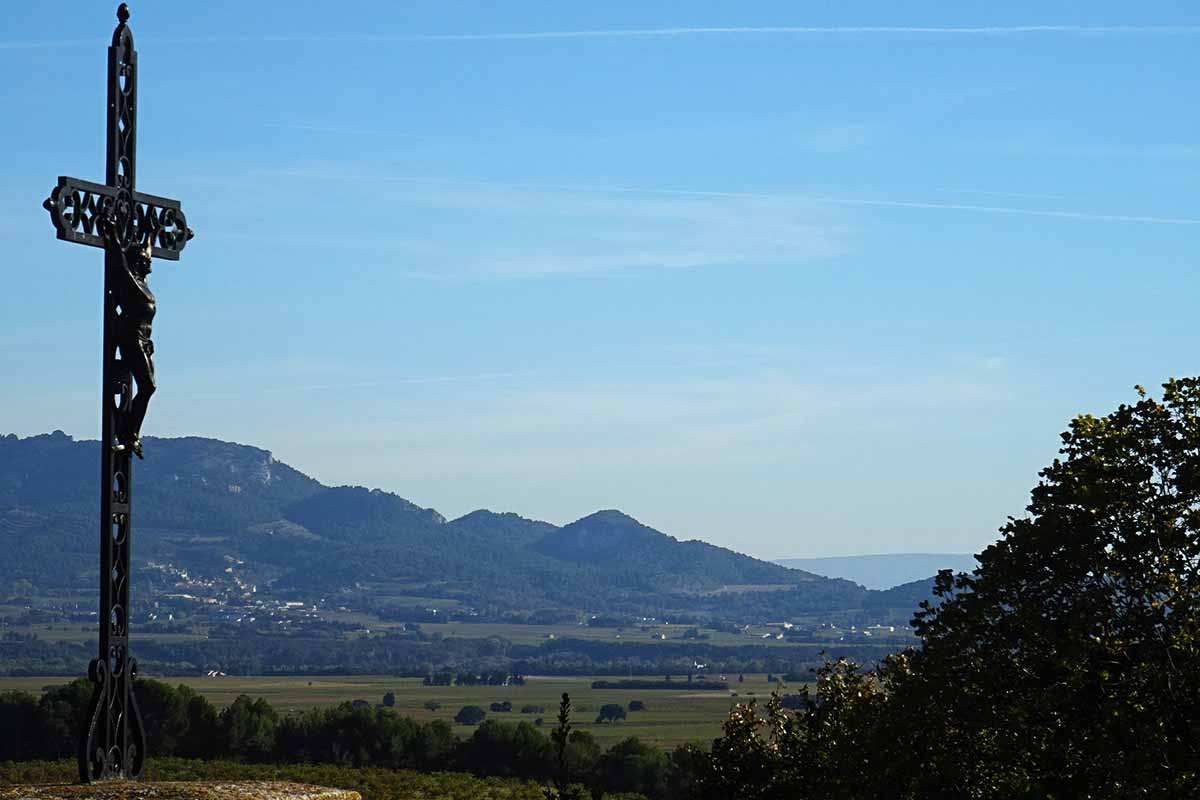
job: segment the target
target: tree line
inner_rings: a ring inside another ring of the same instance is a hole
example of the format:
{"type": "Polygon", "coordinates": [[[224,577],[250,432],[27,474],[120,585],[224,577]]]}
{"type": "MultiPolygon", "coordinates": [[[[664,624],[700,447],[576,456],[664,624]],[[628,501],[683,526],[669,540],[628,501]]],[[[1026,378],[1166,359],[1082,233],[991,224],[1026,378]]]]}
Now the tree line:
{"type": "MultiPolygon", "coordinates": [[[[420,722],[398,714],[388,707],[363,707],[348,703],[283,715],[266,700],[243,695],[221,710],[191,688],[138,678],[133,687],[153,756],[275,764],[330,764],[349,767],[469,772],[477,776],[511,777],[546,782],[560,775],[560,758],[549,736],[529,721],[510,723],[485,718],[466,739],[456,736],[451,725],[443,720],[420,722]]],[[[683,797],[678,790],[689,783],[699,748],[685,747],[669,752],[631,737],[604,750],[587,731],[571,730],[561,757],[573,784],[608,793],[634,792],[653,798],[683,797]]],[[[83,729],[91,692],[90,684],[82,678],[67,685],[47,688],[40,697],[16,690],[0,694],[0,762],[67,759],[76,757],[79,731],[83,729]]],[[[624,717],[624,708],[601,709],[606,721],[624,717]]]]}
{"type": "MultiPolygon", "coordinates": [[[[721,673],[810,673],[822,663],[822,652],[827,647],[837,655],[870,664],[897,650],[896,644],[883,643],[766,645],[759,643],[719,645],[701,641],[641,642],[563,638],[535,644],[515,644],[501,637],[471,638],[446,637],[415,631],[347,640],[300,636],[265,635],[233,629],[233,634],[194,641],[178,641],[142,637],[137,642],[139,663],[145,671],[161,676],[188,676],[215,670],[237,675],[358,674],[387,674],[412,677],[451,676],[502,673],[549,675],[625,675],[687,674],[696,659],[705,661],[711,671],[721,673]]],[[[80,642],[47,642],[32,634],[0,633],[0,675],[76,675],[85,673],[95,649],[80,642]]]]}

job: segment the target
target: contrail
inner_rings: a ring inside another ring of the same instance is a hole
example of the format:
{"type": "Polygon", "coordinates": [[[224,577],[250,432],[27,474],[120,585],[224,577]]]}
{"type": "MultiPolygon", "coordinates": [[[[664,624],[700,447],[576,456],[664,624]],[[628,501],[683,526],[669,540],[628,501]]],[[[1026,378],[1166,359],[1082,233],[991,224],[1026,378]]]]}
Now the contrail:
{"type": "Polygon", "coordinates": [[[299,392],[310,392],[351,390],[397,386],[430,385],[486,382],[528,377],[540,374],[541,370],[521,370],[517,371],[454,375],[416,377],[363,381],[338,382],[302,385],[257,388],[252,392],[220,392],[216,393],[196,392],[189,393],[189,397],[195,399],[223,399],[241,397],[251,394],[281,394],[299,392]]]}
{"type": "MultiPolygon", "coordinates": [[[[415,43],[597,39],[622,39],[721,36],[804,35],[808,36],[883,35],[983,36],[1002,37],[1024,35],[1191,35],[1200,34],[1200,25],[1016,25],[959,27],[945,26],[770,26],[682,27],[515,32],[390,34],[266,35],[197,37],[147,37],[138,43],[152,45],[190,45],[246,43],[415,43]]],[[[67,47],[95,44],[89,40],[0,42],[0,49],[67,47]]]]}
{"type": "Polygon", "coordinates": [[[341,181],[372,181],[468,186],[529,191],[557,191],[561,192],[637,194],[709,198],[805,201],[818,204],[853,206],[904,208],[927,210],[942,210],[1068,219],[1093,222],[1109,222],[1191,226],[1200,224],[1200,218],[1123,214],[1109,214],[1083,211],[1036,209],[1006,206],[934,202],[914,200],[866,199],[803,194],[789,194],[694,190],[619,186],[613,187],[565,184],[511,183],[409,176],[373,176],[315,172],[300,170],[265,170],[263,174],[341,181]]]}

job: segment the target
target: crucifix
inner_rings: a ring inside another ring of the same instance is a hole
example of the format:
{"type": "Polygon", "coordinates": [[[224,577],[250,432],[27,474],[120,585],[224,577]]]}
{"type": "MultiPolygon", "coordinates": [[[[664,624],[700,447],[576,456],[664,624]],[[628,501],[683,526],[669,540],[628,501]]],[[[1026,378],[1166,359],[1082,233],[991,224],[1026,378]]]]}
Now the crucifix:
{"type": "Polygon", "coordinates": [[[94,691],[79,753],[80,778],[84,781],[139,777],[146,753],[145,733],[132,688],[138,667],[129,654],[129,597],[133,456],[143,457],[140,430],[155,385],[151,328],[156,301],[147,284],[152,258],[177,260],[192,234],[179,202],[135,190],[137,87],[137,56],[128,22],[130,10],[124,2],[117,8],[118,23],[108,50],[107,95],[106,183],[98,184],[62,176],[44,205],[61,240],[104,248],[100,546],[99,652],[88,668],[94,691]]]}

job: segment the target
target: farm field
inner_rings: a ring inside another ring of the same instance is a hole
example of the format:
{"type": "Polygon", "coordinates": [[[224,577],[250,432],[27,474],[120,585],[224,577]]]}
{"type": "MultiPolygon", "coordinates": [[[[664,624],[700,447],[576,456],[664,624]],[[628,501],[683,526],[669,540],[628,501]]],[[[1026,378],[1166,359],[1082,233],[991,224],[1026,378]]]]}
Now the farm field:
{"type": "MultiPolygon", "coordinates": [[[[445,623],[422,623],[421,631],[428,634],[439,633],[446,637],[473,638],[502,637],[514,643],[535,645],[552,638],[567,638],[594,641],[613,641],[647,643],[658,641],[680,641],[690,626],[654,624],[620,629],[582,625],[539,625],[488,623],[449,622],[445,623]]],[[[724,646],[752,644],[783,645],[787,643],[773,639],[763,639],[761,636],[778,634],[781,630],[761,627],[744,634],[738,634],[702,629],[705,643],[724,646]]]]}
{"type": "MultiPolygon", "coordinates": [[[[24,635],[35,635],[46,642],[95,643],[97,637],[96,624],[60,623],[50,624],[18,625],[7,626],[6,631],[24,635]]],[[[140,633],[135,626],[134,633],[139,639],[166,642],[177,642],[202,640],[208,637],[202,630],[191,633],[140,633]]]]}
{"type": "MultiPolygon", "coordinates": [[[[762,675],[747,675],[743,684],[731,675],[730,691],[689,691],[685,678],[678,678],[679,690],[592,690],[592,680],[620,680],[620,676],[528,676],[524,686],[423,686],[421,679],[386,676],[248,676],[168,678],[167,682],[187,684],[221,707],[243,694],[265,698],[282,713],[361,699],[378,706],[388,690],[396,694],[395,712],[421,720],[443,719],[453,724],[453,717],[464,705],[478,705],[486,709],[494,702],[511,701],[513,712],[488,712],[488,718],[512,722],[544,718],[546,734],[553,725],[561,693],[571,694],[574,726],[592,733],[604,748],[631,735],[667,748],[687,742],[707,743],[720,734],[722,722],[733,704],[756,696],[763,701],[775,687],[762,675]],[[624,722],[596,724],[594,720],[601,705],[614,702],[627,707],[630,700],[642,700],[648,710],[630,713],[624,722]],[[519,710],[527,705],[544,707],[544,712],[523,714],[519,710]],[[441,704],[435,711],[424,707],[429,700],[441,704]]],[[[62,677],[0,678],[0,692],[16,689],[39,694],[45,686],[65,683],[62,677]]],[[[453,725],[463,737],[473,732],[473,726],[453,725]]]]}
{"type": "MultiPolygon", "coordinates": [[[[501,637],[515,644],[534,645],[553,639],[569,638],[582,640],[647,643],[660,641],[671,642],[685,641],[684,634],[694,626],[662,624],[658,623],[618,628],[572,624],[534,625],[530,624],[482,623],[452,621],[443,623],[421,623],[420,628],[425,635],[440,634],[445,637],[472,638],[501,637]]],[[[819,623],[814,621],[808,634],[802,640],[788,641],[783,640],[784,629],[778,626],[754,625],[739,633],[696,627],[702,643],[721,646],[759,645],[787,647],[798,643],[825,645],[841,641],[897,643],[903,645],[911,643],[911,633],[905,626],[897,626],[891,631],[852,631],[846,628],[816,629],[819,623]]],[[[326,615],[329,619],[368,625],[373,632],[398,627],[398,623],[378,622],[364,615],[330,613],[326,615]]]]}
{"type": "MultiPolygon", "coordinates": [[[[421,631],[428,635],[474,639],[499,637],[519,645],[537,645],[550,640],[567,638],[594,641],[645,643],[687,641],[682,637],[691,626],[658,624],[619,628],[564,624],[545,625],[457,622],[421,623],[421,631]]],[[[853,632],[843,628],[812,630],[802,641],[787,641],[781,638],[783,628],[760,625],[749,627],[743,634],[700,628],[700,642],[720,646],[761,645],[773,647],[786,647],[799,643],[829,645],[842,641],[905,645],[911,643],[911,632],[897,625],[895,631],[853,632]]],[[[48,624],[10,625],[6,630],[24,635],[35,635],[47,642],[95,642],[95,625],[57,622],[48,624]]],[[[329,620],[364,625],[365,629],[346,633],[346,638],[360,638],[366,635],[378,635],[401,626],[397,623],[382,622],[370,615],[331,611],[323,616],[329,620]]],[[[133,627],[138,640],[169,642],[197,641],[207,639],[207,626],[197,625],[188,633],[143,632],[133,627]]]]}

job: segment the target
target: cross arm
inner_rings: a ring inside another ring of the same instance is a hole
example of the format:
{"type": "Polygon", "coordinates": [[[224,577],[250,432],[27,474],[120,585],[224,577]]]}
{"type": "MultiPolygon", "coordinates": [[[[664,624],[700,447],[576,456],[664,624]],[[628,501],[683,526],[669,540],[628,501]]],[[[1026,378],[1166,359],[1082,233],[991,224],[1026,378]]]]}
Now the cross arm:
{"type": "MultiPolygon", "coordinates": [[[[72,177],[60,176],[57,185],[42,206],[48,211],[58,239],[103,248],[105,242],[100,230],[100,223],[106,212],[114,207],[122,190],[72,177]]],[[[178,260],[183,249],[194,233],[188,226],[179,201],[135,191],[132,196],[132,206],[123,213],[121,209],[114,209],[118,218],[125,217],[129,225],[129,241],[137,242],[149,240],[153,246],[152,255],[159,259],[178,260]]]]}

